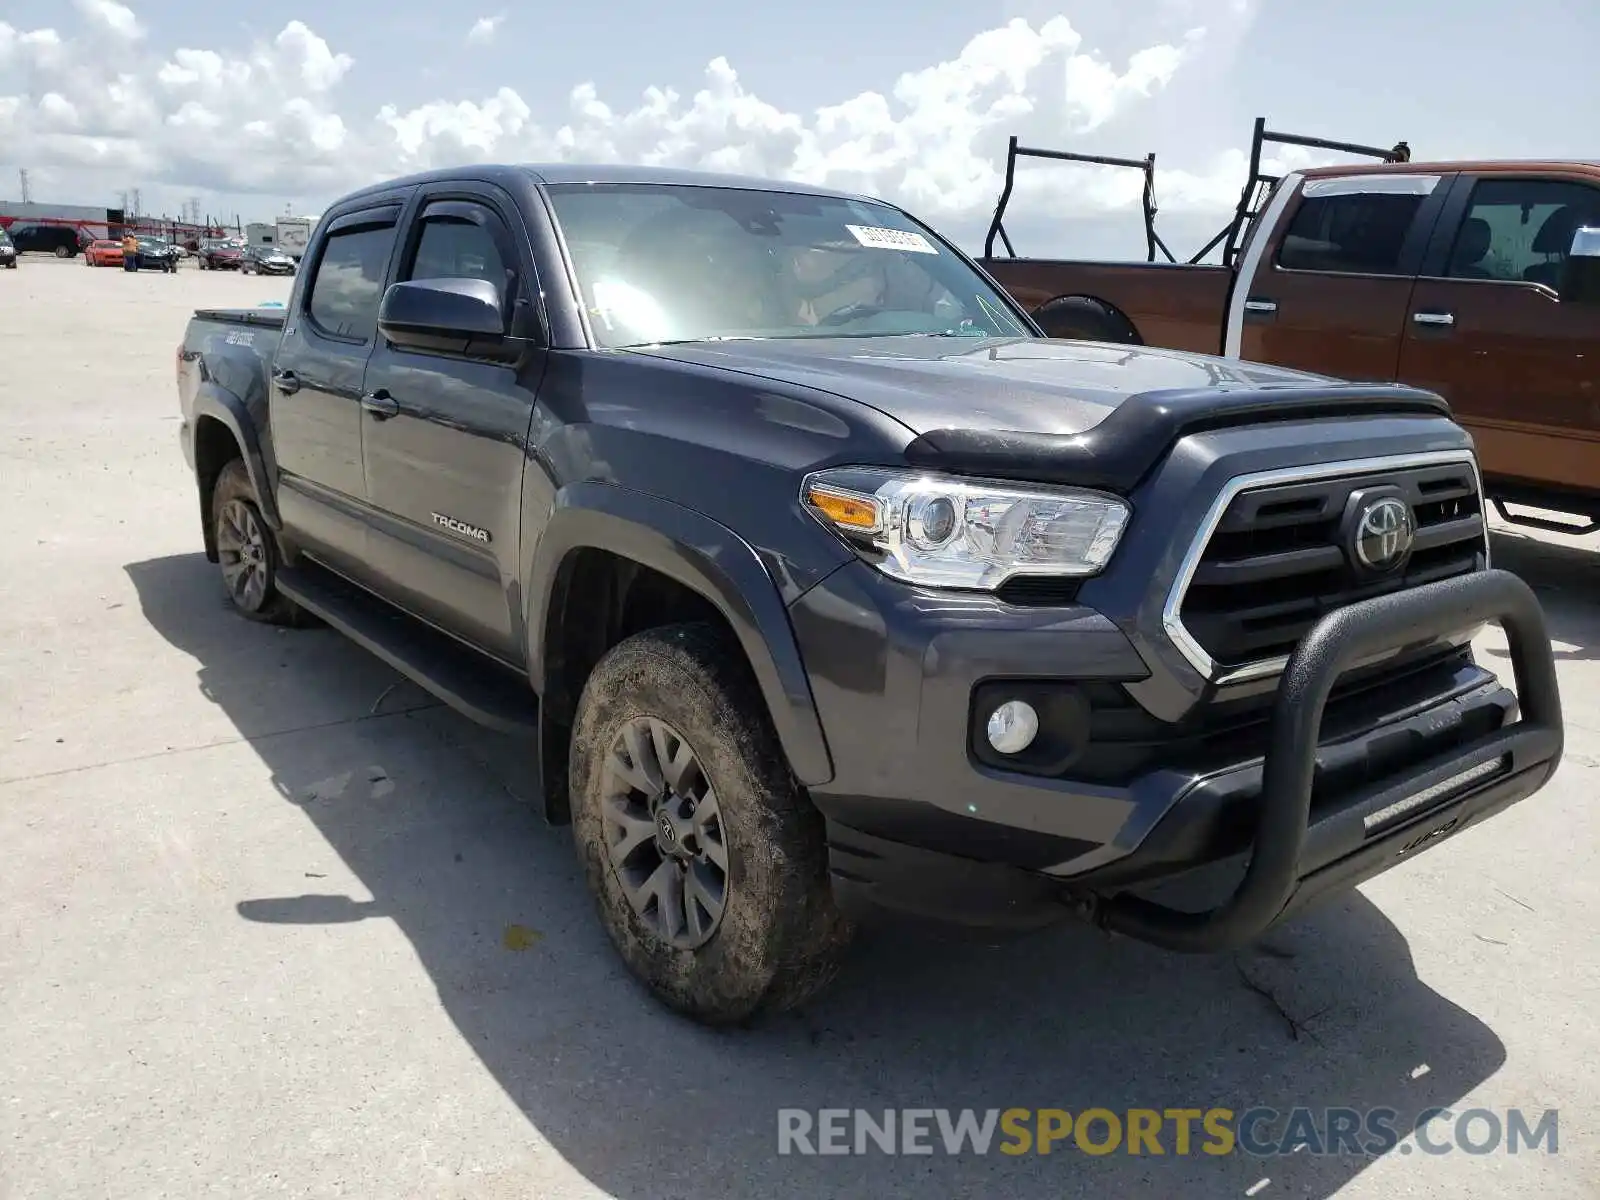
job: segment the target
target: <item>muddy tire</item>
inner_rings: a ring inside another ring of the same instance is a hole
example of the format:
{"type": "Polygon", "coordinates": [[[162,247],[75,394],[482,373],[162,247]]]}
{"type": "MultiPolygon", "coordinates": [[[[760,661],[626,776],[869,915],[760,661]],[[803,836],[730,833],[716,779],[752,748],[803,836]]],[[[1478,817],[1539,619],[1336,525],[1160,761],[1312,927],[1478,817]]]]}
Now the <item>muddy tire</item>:
{"type": "Polygon", "coordinates": [[[248,619],[275,625],[300,626],[313,623],[309,615],[277,590],[276,579],[281,560],[276,540],[262,515],[244,463],[236,458],[227,463],[219,474],[212,493],[211,513],[225,594],[234,610],[248,619]]]}
{"type": "Polygon", "coordinates": [[[590,675],[579,703],[569,760],[574,839],[602,924],[629,969],[662,1003],[707,1025],[729,1025],[797,1005],[831,982],[851,929],[834,904],[829,882],[823,821],[791,775],[739,646],[712,625],[685,624],[642,632],[611,648],[590,675]]]}

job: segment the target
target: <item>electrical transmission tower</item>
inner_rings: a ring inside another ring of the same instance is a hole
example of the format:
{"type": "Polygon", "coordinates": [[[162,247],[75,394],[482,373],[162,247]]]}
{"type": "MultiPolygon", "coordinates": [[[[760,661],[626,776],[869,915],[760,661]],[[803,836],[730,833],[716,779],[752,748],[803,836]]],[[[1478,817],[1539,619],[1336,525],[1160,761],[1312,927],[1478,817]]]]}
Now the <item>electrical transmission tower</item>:
{"type": "Polygon", "coordinates": [[[21,197],[21,201],[24,205],[31,203],[31,195],[29,179],[29,172],[27,168],[19,168],[19,178],[21,197]]]}

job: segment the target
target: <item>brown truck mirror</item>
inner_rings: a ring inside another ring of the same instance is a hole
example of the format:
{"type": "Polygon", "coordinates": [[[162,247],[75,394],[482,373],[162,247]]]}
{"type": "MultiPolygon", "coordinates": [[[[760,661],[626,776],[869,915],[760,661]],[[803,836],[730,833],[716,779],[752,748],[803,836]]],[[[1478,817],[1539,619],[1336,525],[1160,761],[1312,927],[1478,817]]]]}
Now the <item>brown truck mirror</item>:
{"type": "Polygon", "coordinates": [[[1600,306],[1600,227],[1586,226],[1576,230],[1569,253],[1561,271],[1559,294],[1563,303],[1575,303],[1600,306]]]}

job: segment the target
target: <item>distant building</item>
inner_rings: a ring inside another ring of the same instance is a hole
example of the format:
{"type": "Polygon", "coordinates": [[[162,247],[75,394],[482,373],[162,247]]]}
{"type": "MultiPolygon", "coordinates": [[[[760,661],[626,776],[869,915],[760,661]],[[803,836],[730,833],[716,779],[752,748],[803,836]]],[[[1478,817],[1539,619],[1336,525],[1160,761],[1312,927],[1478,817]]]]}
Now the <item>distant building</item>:
{"type": "Polygon", "coordinates": [[[76,226],[88,237],[103,238],[110,236],[113,226],[120,228],[122,213],[103,207],[76,206],[45,203],[0,202],[0,225],[8,226],[17,221],[35,222],[45,224],[67,224],[76,226]]]}
{"type": "Polygon", "coordinates": [[[8,227],[15,222],[23,221],[44,224],[74,226],[83,239],[119,237],[128,232],[162,237],[186,244],[196,243],[200,238],[223,232],[219,226],[207,227],[156,216],[144,215],[128,221],[121,209],[46,203],[24,203],[0,201],[0,226],[8,227]]]}

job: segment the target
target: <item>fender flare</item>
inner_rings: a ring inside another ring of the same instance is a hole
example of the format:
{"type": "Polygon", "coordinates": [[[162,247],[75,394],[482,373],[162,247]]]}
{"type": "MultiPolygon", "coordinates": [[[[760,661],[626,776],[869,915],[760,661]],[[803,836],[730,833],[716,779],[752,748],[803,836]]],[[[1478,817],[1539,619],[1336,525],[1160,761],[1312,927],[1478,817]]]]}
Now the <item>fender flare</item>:
{"type": "Polygon", "coordinates": [[[583,482],[559,490],[548,522],[534,549],[527,591],[528,675],[537,694],[545,695],[547,672],[545,635],[563,562],[576,550],[590,548],[608,551],[660,572],[704,597],[728,621],[748,659],[792,771],[802,784],[813,787],[832,781],[833,767],[794,633],[780,594],[756,550],[731,530],[708,517],[666,500],[607,483],[583,482]]]}
{"type": "MultiPolygon", "coordinates": [[[[281,530],[282,522],[276,503],[276,497],[271,489],[257,427],[245,403],[236,396],[213,384],[203,383],[197,391],[192,410],[192,426],[190,436],[194,442],[197,483],[199,471],[198,448],[200,422],[205,419],[214,419],[227,428],[239,447],[263,517],[275,531],[281,530]]],[[[202,507],[207,503],[207,497],[201,496],[202,507]]]]}

